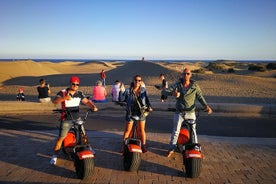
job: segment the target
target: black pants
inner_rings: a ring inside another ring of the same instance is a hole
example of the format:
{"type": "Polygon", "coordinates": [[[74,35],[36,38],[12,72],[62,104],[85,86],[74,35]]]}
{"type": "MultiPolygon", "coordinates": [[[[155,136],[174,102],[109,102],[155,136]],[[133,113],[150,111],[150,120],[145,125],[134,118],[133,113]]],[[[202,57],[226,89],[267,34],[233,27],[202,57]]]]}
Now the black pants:
{"type": "Polygon", "coordinates": [[[166,100],[167,98],[167,96],[165,95],[161,95],[161,100],[166,100]]]}

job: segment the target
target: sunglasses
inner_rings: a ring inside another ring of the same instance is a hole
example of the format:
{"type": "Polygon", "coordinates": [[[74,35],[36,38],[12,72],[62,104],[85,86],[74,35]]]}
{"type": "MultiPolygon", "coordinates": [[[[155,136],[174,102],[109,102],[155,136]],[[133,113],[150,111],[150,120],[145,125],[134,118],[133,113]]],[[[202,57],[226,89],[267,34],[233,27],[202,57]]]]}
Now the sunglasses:
{"type": "Polygon", "coordinates": [[[184,73],[181,75],[190,75],[192,73],[184,73]]]}
{"type": "Polygon", "coordinates": [[[71,83],[71,85],[75,86],[79,86],[79,84],[75,83],[71,83]]]}
{"type": "Polygon", "coordinates": [[[143,80],[139,80],[135,79],[136,82],[141,82],[143,80]]]}

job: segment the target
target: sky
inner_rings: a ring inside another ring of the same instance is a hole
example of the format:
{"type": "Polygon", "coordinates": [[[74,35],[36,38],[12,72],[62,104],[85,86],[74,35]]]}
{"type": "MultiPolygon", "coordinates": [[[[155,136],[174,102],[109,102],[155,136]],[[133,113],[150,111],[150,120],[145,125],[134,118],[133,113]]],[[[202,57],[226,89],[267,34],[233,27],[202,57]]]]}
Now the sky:
{"type": "Polygon", "coordinates": [[[276,0],[0,0],[0,59],[20,59],[24,58],[39,59],[139,59],[145,56],[145,60],[150,59],[211,60],[221,59],[244,60],[276,60],[276,0]]]}

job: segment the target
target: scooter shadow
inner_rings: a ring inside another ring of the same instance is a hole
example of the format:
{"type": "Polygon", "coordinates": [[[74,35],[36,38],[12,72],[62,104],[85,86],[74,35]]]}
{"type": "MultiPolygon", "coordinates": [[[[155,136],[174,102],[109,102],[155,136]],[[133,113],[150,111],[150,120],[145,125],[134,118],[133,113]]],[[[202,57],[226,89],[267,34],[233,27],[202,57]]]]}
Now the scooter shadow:
{"type": "MultiPolygon", "coordinates": [[[[3,163],[7,163],[5,172],[14,171],[14,167],[16,167],[20,170],[28,169],[35,172],[39,172],[49,174],[58,177],[76,178],[76,177],[72,163],[62,159],[58,159],[58,164],[54,166],[49,163],[51,157],[52,149],[54,142],[55,133],[52,133],[40,131],[28,131],[6,130],[2,129],[1,132],[0,139],[5,141],[0,144],[0,145],[6,152],[2,152],[1,160],[3,163]]],[[[13,172],[9,175],[13,176],[13,172]]]]}
{"type": "MultiPolygon", "coordinates": [[[[124,171],[123,162],[123,158],[122,153],[120,153],[121,148],[122,144],[122,135],[109,132],[94,132],[88,139],[92,141],[91,143],[95,149],[96,153],[95,162],[95,168],[101,168],[120,171],[124,171]]],[[[140,167],[138,171],[153,173],[157,174],[175,176],[180,177],[184,176],[182,169],[182,159],[181,154],[176,153],[174,157],[170,158],[166,158],[166,150],[167,144],[150,140],[148,142],[149,147],[147,153],[142,154],[142,159],[140,167]],[[176,165],[180,166],[177,168],[174,166],[176,165]]]]}

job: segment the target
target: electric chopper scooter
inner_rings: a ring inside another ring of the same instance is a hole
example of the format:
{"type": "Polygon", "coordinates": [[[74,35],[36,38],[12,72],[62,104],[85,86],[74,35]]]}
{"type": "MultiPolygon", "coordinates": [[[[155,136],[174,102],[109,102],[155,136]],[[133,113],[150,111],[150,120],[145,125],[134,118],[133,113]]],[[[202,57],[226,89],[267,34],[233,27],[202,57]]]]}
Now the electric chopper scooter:
{"type": "Polygon", "coordinates": [[[94,164],[95,152],[92,148],[91,144],[89,144],[88,139],[85,133],[84,127],[84,123],[86,122],[88,115],[91,111],[92,113],[94,111],[90,109],[89,110],[88,109],[83,117],[79,117],[75,120],[74,118],[71,111],[69,110],[54,110],[55,112],[66,113],[67,116],[72,120],[73,124],[62,143],[62,150],[65,154],[69,156],[70,159],[74,161],[74,163],[76,174],[79,179],[84,179],[89,177],[93,175],[94,168],[94,164]]]}
{"type": "MultiPolygon", "coordinates": [[[[183,163],[185,167],[186,176],[190,178],[194,178],[199,177],[201,171],[203,155],[201,151],[201,146],[200,144],[195,142],[195,136],[192,127],[196,122],[195,120],[189,119],[185,119],[185,113],[183,112],[182,114],[183,120],[180,132],[177,143],[179,147],[182,145],[182,151],[183,163]]],[[[197,118],[199,115],[199,111],[202,109],[197,108],[197,118]]]]}
{"type": "Polygon", "coordinates": [[[137,120],[133,116],[134,121],[131,133],[130,134],[129,138],[128,138],[124,141],[123,156],[123,165],[125,170],[128,171],[137,171],[139,168],[141,161],[142,148],[142,144],[141,140],[138,135],[137,126],[137,120]]]}

